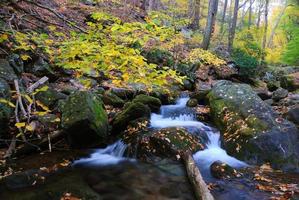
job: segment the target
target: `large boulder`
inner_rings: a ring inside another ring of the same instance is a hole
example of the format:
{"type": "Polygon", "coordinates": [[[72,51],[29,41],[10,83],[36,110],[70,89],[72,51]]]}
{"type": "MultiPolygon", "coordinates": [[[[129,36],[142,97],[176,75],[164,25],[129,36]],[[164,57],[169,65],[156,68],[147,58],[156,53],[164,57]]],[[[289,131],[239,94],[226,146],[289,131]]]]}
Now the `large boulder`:
{"type": "Polygon", "coordinates": [[[76,147],[88,147],[103,143],[106,141],[108,134],[108,120],[106,112],[103,107],[102,101],[95,95],[89,92],[84,91],[80,91],[70,95],[67,99],[63,104],[61,109],[62,115],[62,126],[66,132],[71,146],[76,147]]]}
{"type": "Polygon", "coordinates": [[[125,130],[130,123],[131,122],[140,118],[149,118],[151,113],[151,111],[149,107],[139,102],[131,102],[126,104],[125,103],[124,109],[123,111],[116,115],[112,122],[112,133],[117,135],[118,134],[122,131],[125,130]]]}
{"type": "Polygon", "coordinates": [[[160,100],[160,99],[150,96],[142,94],[138,95],[133,99],[133,102],[139,102],[145,105],[149,106],[150,110],[154,112],[158,112],[162,104],[160,100]]]}
{"type": "Polygon", "coordinates": [[[0,102],[0,137],[6,134],[8,129],[8,127],[9,119],[12,113],[12,109],[8,104],[11,98],[10,95],[11,93],[10,88],[7,82],[1,78],[0,79],[0,100],[3,100],[1,101],[0,102]]]}
{"type": "Polygon", "coordinates": [[[272,95],[272,99],[275,101],[278,101],[287,97],[288,95],[288,90],[282,88],[278,88],[278,89],[274,91],[272,95]]]}
{"type": "Polygon", "coordinates": [[[180,128],[172,127],[170,128],[166,128],[148,133],[148,134],[141,137],[138,143],[137,148],[138,146],[137,155],[138,157],[145,160],[153,155],[157,156],[161,158],[165,158],[166,157],[176,159],[180,159],[183,154],[189,151],[189,152],[194,153],[200,150],[203,150],[205,146],[204,145],[203,139],[189,133],[185,128],[180,128]]]}
{"type": "Polygon", "coordinates": [[[9,82],[13,82],[13,80],[17,79],[17,75],[15,73],[13,69],[10,65],[8,61],[4,59],[0,59],[0,78],[1,78],[9,82]]]}
{"type": "Polygon", "coordinates": [[[291,121],[297,125],[298,127],[299,125],[299,104],[297,105],[295,105],[289,108],[288,112],[286,114],[287,119],[291,121]]]}
{"type": "Polygon", "coordinates": [[[298,169],[299,163],[299,137],[298,130],[295,125],[286,120],[282,119],[269,105],[262,101],[251,88],[249,85],[233,83],[229,81],[219,81],[208,95],[213,120],[222,133],[224,145],[229,154],[236,156],[238,158],[254,164],[268,162],[274,167],[292,170],[298,169]]]}

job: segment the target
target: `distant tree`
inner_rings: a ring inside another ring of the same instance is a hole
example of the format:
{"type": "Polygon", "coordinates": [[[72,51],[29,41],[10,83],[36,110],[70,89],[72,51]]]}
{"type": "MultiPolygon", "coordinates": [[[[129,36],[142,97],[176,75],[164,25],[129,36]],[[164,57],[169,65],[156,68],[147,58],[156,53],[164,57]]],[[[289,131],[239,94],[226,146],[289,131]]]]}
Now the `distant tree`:
{"type": "Polygon", "coordinates": [[[262,43],[262,49],[264,53],[262,55],[262,61],[264,61],[265,57],[265,53],[267,41],[268,24],[268,15],[269,9],[268,11],[269,7],[269,0],[265,0],[265,5],[264,20],[264,31],[262,43]]]}
{"type": "MultiPolygon", "coordinates": [[[[195,30],[199,29],[200,12],[200,0],[194,0],[191,5],[195,5],[193,6],[194,12],[192,12],[193,16],[192,14],[192,20],[190,26],[191,29],[195,30]]],[[[188,8],[191,9],[193,8],[188,8]]]]}
{"type": "Polygon", "coordinates": [[[232,52],[233,44],[235,36],[235,32],[238,16],[239,4],[239,0],[235,0],[233,15],[232,22],[231,21],[231,26],[229,27],[228,44],[228,50],[230,54],[232,52]]]}
{"type": "Polygon", "coordinates": [[[210,42],[210,41],[215,24],[218,7],[218,0],[210,0],[209,3],[209,9],[208,13],[206,26],[204,34],[204,36],[202,44],[202,48],[206,50],[208,49],[210,42]]]}
{"type": "Polygon", "coordinates": [[[220,32],[223,33],[224,25],[225,21],[226,13],[228,2],[228,0],[225,0],[223,10],[221,21],[221,27],[220,32]]]}

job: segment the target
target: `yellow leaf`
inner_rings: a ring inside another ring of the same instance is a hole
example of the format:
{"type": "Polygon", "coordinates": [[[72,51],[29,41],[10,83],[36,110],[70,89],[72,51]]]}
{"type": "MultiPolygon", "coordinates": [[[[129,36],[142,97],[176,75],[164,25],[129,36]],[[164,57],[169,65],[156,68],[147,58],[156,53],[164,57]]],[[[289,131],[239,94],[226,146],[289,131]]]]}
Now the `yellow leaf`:
{"type": "Polygon", "coordinates": [[[24,128],[27,128],[25,129],[31,132],[34,131],[34,128],[30,125],[28,125],[24,128]]]}
{"type": "Polygon", "coordinates": [[[34,112],[33,114],[40,116],[43,116],[47,114],[49,112],[34,112]]]}
{"type": "Polygon", "coordinates": [[[39,107],[40,107],[45,111],[50,112],[50,109],[45,105],[44,104],[37,100],[36,103],[39,107]]]}
{"type": "Polygon", "coordinates": [[[40,88],[35,90],[33,94],[34,95],[35,95],[40,92],[44,92],[48,90],[50,88],[48,86],[44,86],[40,88]]]}
{"type": "Polygon", "coordinates": [[[26,54],[22,54],[21,57],[21,59],[25,61],[29,59],[30,58],[32,58],[30,56],[26,54]]]}
{"type": "Polygon", "coordinates": [[[4,103],[10,106],[11,107],[15,108],[15,105],[13,103],[2,98],[0,98],[0,103],[4,103]]]}
{"type": "Polygon", "coordinates": [[[17,128],[21,128],[26,126],[26,123],[24,122],[18,122],[20,123],[16,123],[15,125],[17,128]]]}
{"type": "Polygon", "coordinates": [[[30,97],[28,97],[30,96],[26,94],[25,96],[24,94],[24,96],[29,103],[30,104],[34,103],[33,102],[32,98],[30,97]]]}

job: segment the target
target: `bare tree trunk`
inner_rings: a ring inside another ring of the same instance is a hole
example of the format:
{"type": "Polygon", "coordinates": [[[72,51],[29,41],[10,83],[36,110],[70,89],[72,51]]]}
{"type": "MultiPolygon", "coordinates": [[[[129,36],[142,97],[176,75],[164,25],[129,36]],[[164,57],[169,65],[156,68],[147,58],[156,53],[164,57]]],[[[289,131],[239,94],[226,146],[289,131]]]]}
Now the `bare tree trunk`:
{"type": "Polygon", "coordinates": [[[195,0],[194,3],[194,15],[192,17],[192,21],[190,25],[190,28],[194,30],[200,29],[199,28],[200,12],[200,0],[195,0]]]}
{"type": "Polygon", "coordinates": [[[240,0],[235,0],[234,8],[234,12],[232,21],[231,25],[229,29],[228,44],[228,52],[231,53],[232,51],[235,34],[235,31],[238,17],[239,1],[240,0]]]}
{"type": "Polygon", "coordinates": [[[271,47],[273,40],[273,38],[275,34],[275,32],[285,12],[287,7],[288,7],[287,1],[286,1],[285,5],[280,13],[277,18],[271,31],[271,32],[267,45],[267,47],[271,47]]]}
{"type": "Polygon", "coordinates": [[[202,48],[206,50],[209,47],[210,41],[214,27],[216,19],[217,12],[218,8],[218,0],[210,0],[209,3],[209,8],[207,21],[205,31],[203,40],[202,44],[202,48]]]}
{"type": "Polygon", "coordinates": [[[222,16],[221,21],[221,26],[220,33],[222,33],[223,32],[225,19],[226,13],[227,8],[228,0],[225,0],[224,5],[222,16]]]}
{"type": "Polygon", "coordinates": [[[252,8],[254,1],[255,0],[250,0],[249,11],[248,25],[248,29],[250,29],[252,24],[252,8]]]}
{"type": "Polygon", "coordinates": [[[262,48],[263,52],[262,57],[262,61],[266,60],[265,59],[265,52],[267,40],[268,23],[268,12],[269,4],[269,0],[265,0],[265,8],[264,19],[265,23],[264,28],[264,32],[262,44],[262,48]]]}
{"type": "Polygon", "coordinates": [[[259,7],[257,15],[257,23],[256,26],[258,30],[260,28],[260,24],[261,20],[262,10],[263,5],[260,1],[259,6],[259,7]]]}

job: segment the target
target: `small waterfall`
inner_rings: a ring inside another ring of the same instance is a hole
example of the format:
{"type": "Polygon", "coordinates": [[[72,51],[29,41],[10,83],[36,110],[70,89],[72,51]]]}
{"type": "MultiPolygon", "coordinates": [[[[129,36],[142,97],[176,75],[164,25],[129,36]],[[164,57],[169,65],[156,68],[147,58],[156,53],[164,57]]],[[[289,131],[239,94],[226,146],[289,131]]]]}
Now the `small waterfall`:
{"type": "Polygon", "coordinates": [[[125,151],[127,147],[126,143],[125,145],[121,140],[118,140],[118,141],[110,145],[103,149],[98,149],[87,158],[84,158],[74,161],[73,165],[75,166],[79,165],[98,166],[102,166],[116,164],[127,159],[124,156],[125,151]]]}
{"type": "Polygon", "coordinates": [[[212,163],[219,160],[228,164],[233,167],[238,168],[247,166],[247,164],[232,157],[227,154],[225,150],[221,148],[220,136],[220,132],[208,126],[201,122],[196,121],[194,111],[191,109],[186,107],[186,104],[189,98],[184,97],[179,99],[175,105],[167,105],[161,107],[161,114],[157,114],[153,113],[151,116],[151,127],[154,128],[179,127],[184,127],[188,129],[192,128],[195,129],[195,132],[204,132],[208,138],[207,147],[205,150],[196,152],[193,156],[199,167],[204,173],[209,175],[209,168],[212,163]]]}

